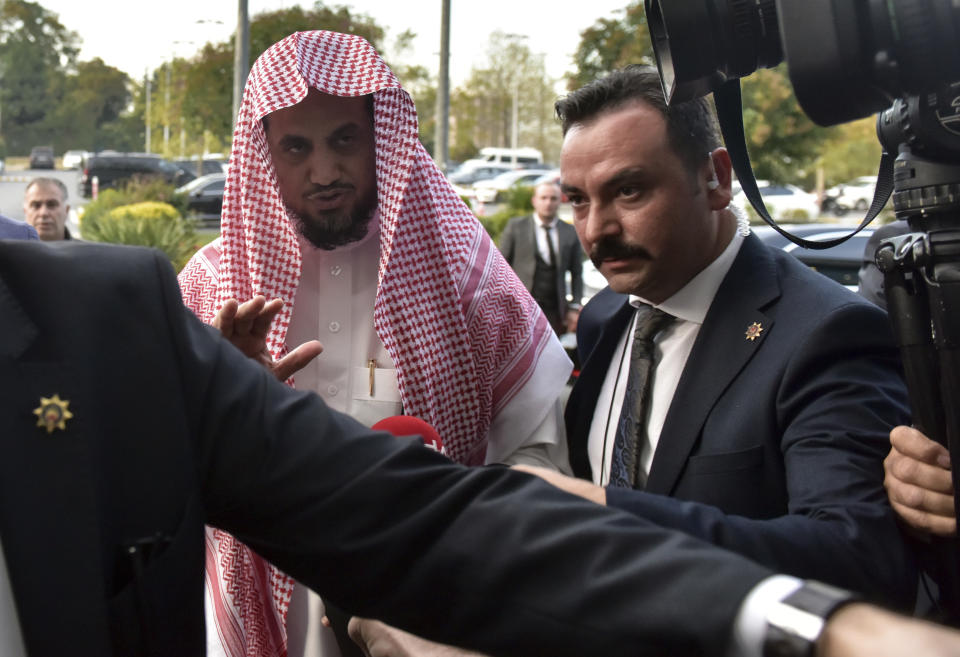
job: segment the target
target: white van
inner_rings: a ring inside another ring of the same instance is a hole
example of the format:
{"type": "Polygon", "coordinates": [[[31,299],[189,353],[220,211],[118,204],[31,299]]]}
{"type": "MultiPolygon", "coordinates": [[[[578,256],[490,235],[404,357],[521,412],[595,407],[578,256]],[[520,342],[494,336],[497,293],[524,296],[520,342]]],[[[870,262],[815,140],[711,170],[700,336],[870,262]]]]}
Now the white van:
{"type": "Polygon", "coordinates": [[[505,169],[530,168],[542,164],[543,160],[542,154],[539,150],[532,148],[520,148],[516,149],[492,147],[485,147],[480,149],[479,156],[468,160],[461,165],[458,171],[468,171],[481,167],[498,166],[505,169]]]}

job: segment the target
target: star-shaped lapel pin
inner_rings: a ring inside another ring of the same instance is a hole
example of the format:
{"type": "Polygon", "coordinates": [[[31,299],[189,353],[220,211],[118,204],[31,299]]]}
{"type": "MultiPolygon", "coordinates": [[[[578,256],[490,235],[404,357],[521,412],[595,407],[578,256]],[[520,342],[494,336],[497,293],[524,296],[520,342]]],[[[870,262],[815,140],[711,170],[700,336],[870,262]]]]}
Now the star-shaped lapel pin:
{"type": "Polygon", "coordinates": [[[60,399],[58,394],[55,394],[50,398],[41,397],[39,407],[33,410],[33,413],[38,416],[37,426],[46,429],[48,434],[51,434],[55,429],[66,430],[66,421],[72,418],[73,415],[68,408],[70,401],[60,399]]]}
{"type": "Polygon", "coordinates": [[[762,324],[758,322],[753,322],[747,329],[745,333],[745,338],[752,342],[756,340],[760,335],[764,329],[763,330],[762,324]]]}

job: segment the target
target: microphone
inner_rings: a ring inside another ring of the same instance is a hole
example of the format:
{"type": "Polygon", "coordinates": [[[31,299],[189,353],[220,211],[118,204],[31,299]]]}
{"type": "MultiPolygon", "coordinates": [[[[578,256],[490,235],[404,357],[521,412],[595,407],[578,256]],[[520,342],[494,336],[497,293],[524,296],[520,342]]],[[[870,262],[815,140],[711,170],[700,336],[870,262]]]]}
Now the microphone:
{"type": "Polygon", "coordinates": [[[445,455],[442,440],[435,428],[425,421],[415,416],[401,415],[387,417],[374,424],[370,429],[386,432],[398,437],[420,436],[426,447],[445,455]]]}

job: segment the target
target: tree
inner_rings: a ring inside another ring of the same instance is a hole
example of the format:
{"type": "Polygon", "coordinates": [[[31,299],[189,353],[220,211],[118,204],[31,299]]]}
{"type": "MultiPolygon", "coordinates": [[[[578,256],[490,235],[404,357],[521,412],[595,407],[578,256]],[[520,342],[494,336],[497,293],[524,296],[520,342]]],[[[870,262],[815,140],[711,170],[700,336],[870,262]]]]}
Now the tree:
{"type": "Polygon", "coordinates": [[[810,188],[814,185],[816,163],[826,143],[836,135],[836,129],[816,126],[804,113],[797,102],[783,64],[774,69],[761,69],[741,81],[744,110],[744,125],[748,148],[756,177],[777,182],[795,183],[810,188]]]}
{"type": "Polygon", "coordinates": [[[654,64],[654,57],[642,0],[635,0],[624,8],[622,18],[603,18],[582,32],[580,42],[574,56],[576,71],[568,77],[568,86],[571,90],[579,88],[606,73],[633,64],[654,64]]]}
{"type": "MultiPolygon", "coordinates": [[[[164,108],[162,92],[166,83],[166,75],[163,67],[152,72],[151,83],[154,93],[151,115],[153,150],[162,151],[162,126],[169,111],[174,128],[185,130],[191,151],[229,150],[233,130],[232,119],[233,40],[206,44],[195,57],[171,62],[171,108],[164,108]]],[[[299,6],[257,14],[252,18],[250,26],[250,65],[273,44],[297,31],[323,29],[360,35],[377,48],[385,33],[368,15],[351,12],[346,6],[327,6],[322,2],[316,2],[311,10],[299,6]]],[[[138,90],[137,105],[141,115],[145,104],[143,87],[138,90]]]]}
{"type": "Polygon", "coordinates": [[[2,81],[0,88],[0,108],[2,112],[2,134],[9,150],[14,153],[25,154],[36,143],[51,143],[54,136],[47,116],[62,102],[67,71],[74,66],[78,50],[78,36],[60,24],[57,16],[36,3],[25,0],[6,0],[0,4],[0,74],[2,81]]]}
{"type": "MultiPolygon", "coordinates": [[[[798,105],[783,65],[773,69],[761,69],[741,81],[747,145],[757,178],[780,182],[800,183],[808,187],[814,183],[816,164],[823,146],[836,133],[831,129],[819,128],[808,119],[798,105]]],[[[569,88],[575,89],[613,70],[632,64],[654,65],[655,61],[642,0],[636,0],[625,7],[622,17],[601,19],[581,33],[581,40],[574,57],[576,69],[568,78],[569,88]]]]}
{"type": "Polygon", "coordinates": [[[126,73],[105,64],[98,57],[90,61],[77,63],[75,73],[65,76],[62,101],[52,107],[45,120],[45,125],[50,134],[55,135],[53,142],[64,150],[71,148],[89,150],[129,147],[130,136],[124,136],[125,130],[119,129],[132,97],[130,89],[131,82],[126,73]]]}
{"type": "Polygon", "coordinates": [[[529,48],[514,36],[498,31],[491,34],[486,65],[472,70],[467,82],[451,94],[451,116],[456,118],[452,124],[451,155],[452,160],[461,160],[474,156],[480,146],[511,146],[513,126],[512,115],[514,101],[518,103],[518,146],[532,146],[542,151],[546,160],[556,160],[559,154],[560,137],[553,118],[552,103],[554,99],[553,81],[546,73],[543,57],[530,52],[529,48]]]}

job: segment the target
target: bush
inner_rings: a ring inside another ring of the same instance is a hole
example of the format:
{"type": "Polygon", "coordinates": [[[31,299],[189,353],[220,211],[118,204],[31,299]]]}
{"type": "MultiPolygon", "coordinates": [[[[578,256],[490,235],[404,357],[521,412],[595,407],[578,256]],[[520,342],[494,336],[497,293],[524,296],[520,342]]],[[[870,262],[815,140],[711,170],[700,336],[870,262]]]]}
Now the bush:
{"type": "Polygon", "coordinates": [[[105,211],[106,204],[115,200],[108,189],[100,198],[90,204],[101,203],[101,207],[87,210],[83,216],[82,227],[83,237],[88,240],[121,244],[153,247],[163,251],[175,267],[179,271],[196,250],[196,234],[193,222],[184,218],[171,204],[153,201],[148,201],[118,206],[105,211]]]}
{"type": "Polygon", "coordinates": [[[499,238],[508,221],[514,217],[533,213],[532,199],[533,193],[533,187],[522,185],[515,185],[501,193],[505,204],[496,213],[478,218],[495,243],[499,243],[499,238]]]}

